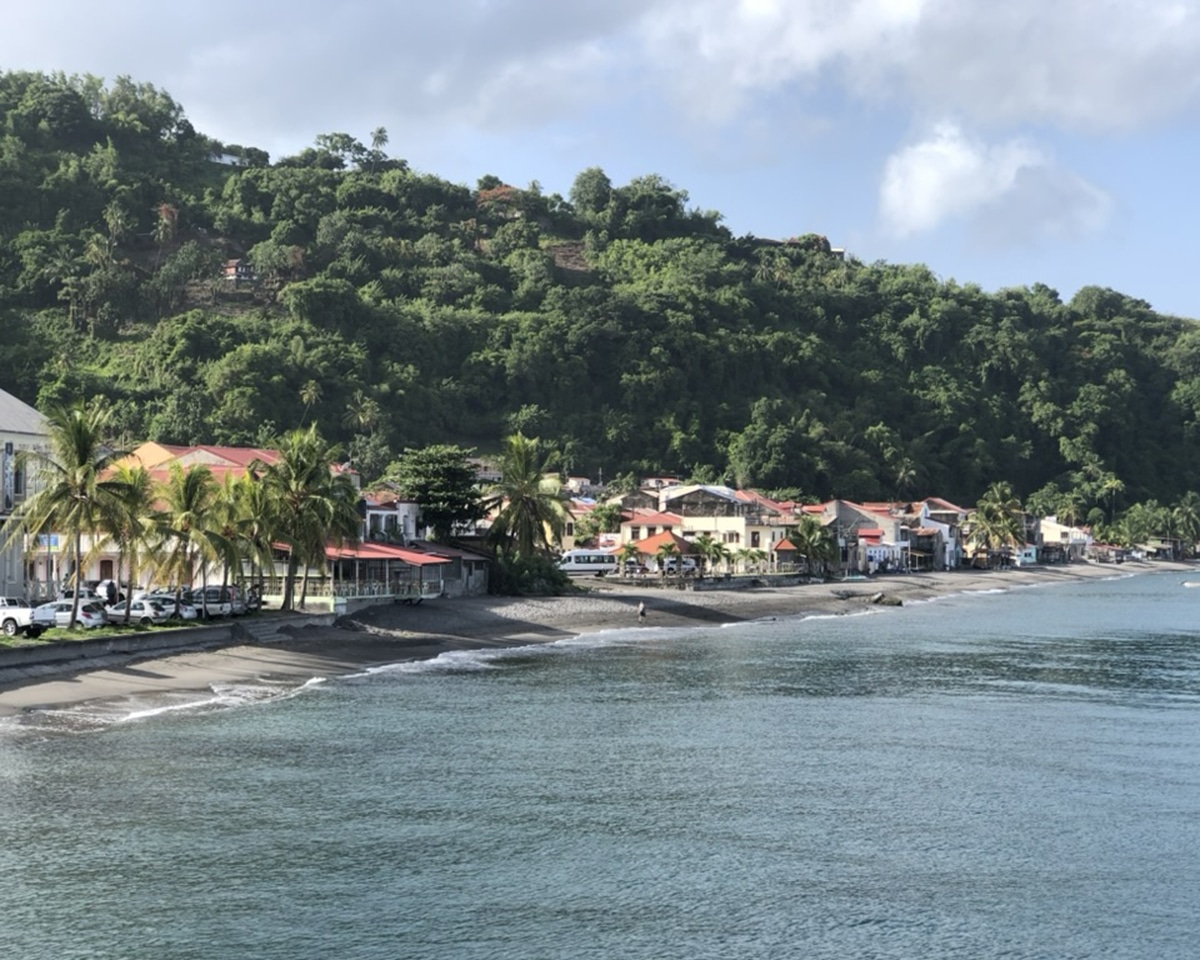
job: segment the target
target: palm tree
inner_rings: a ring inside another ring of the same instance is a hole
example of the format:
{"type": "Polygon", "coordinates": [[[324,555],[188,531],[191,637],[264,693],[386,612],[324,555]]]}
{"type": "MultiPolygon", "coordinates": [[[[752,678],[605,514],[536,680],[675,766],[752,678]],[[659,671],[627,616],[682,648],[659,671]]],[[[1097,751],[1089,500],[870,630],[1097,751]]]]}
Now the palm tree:
{"type": "Polygon", "coordinates": [[[161,542],[158,572],[176,583],[176,601],[183,588],[194,586],[198,561],[202,587],[207,587],[208,562],[229,557],[229,546],[214,528],[214,515],[218,492],[218,485],[209,468],[201,465],[184,470],[178,463],[171,463],[167,480],[159,488],[159,498],[163,506],[158,517],[161,542]]]}
{"type": "Polygon", "coordinates": [[[797,552],[805,558],[808,574],[824,574],[828,564],[836,558],[836,547],[829,530],[814,517],[805,516],[793,531],[789,533],[789,537],[797,548],[797,552]]]}
{"type": "Polygon", "coordinates": [[[385,127],[379,126],[371,132],[371,172],[374,172],[380,159],[383,159],[383,148],[388,145],[389,140],[388,133],[385,127]]]}
{"type": "Polygon", "coordinates": [[[337,448],[327,444],[313,425],[306,429],[290,431],[280,442],[280,460],[268,465],[258,465],[274,524],[273,537],[287,546],[288,554],[282,609],[293,609],[295,597],[295,578],[301,562],[305,564],[305,586],[300,603],[306,598],[308,569],[315,567],[323,574],[326,568],[325,546],[329,542],[357,542],[362,521],[357,511],[358,494],[349,477],[331,469],[337,458],[337,448]]]}
{"type": "Polygon", "coordinates": [[[218,487],[212,513],[212,526],[224,546],[222,569],[222,587],[228,587],[231,566],[240,574],[243,566],[243,553],[241,548],[246,540],[242,532],[249,521],[246,511],[242,481],[231,473],[226,473],[218,487]]]}
{"type": "Polygon", "coordinates": [[[617,556],[621,560],[623,568],[630,563],[638,564],[640,567],[641,555],[640,550],[634,542],[627,542],[620,547],[617,552],[617,556]]]}
{"type": "Polygon", "coordinates": [[[321,399],[322,395],[322,388],[319,382],[314,379],[310,379],[300,388],[299,397],[304,406],[304,410],[302,416],[302,420],[306,420],[313,405],[321,399]]]}
{"type": "Polygon", "coordinates": [[[271,533],[275,526],[274,507],[267,488],[260,476],[249,470],[238,480],[239,488],[238,493],[243,519],[238,532],[241,543],[240,553],[250,562],[251,578],[262,588],[262,571],[269,568],[274,576],[274,555],[272,546],[271,533]]]}
{"type": "Polygon", "coordinates": [[[682,565],[678,562],[681,555],[679,547],[672,541],[668,541],[660,546],[656,552],[656,558],[661,576],[665,577],[669,566],[673,564],[679,569],[682,565]]]}
{"type": "Polygon", "coordinates": [[[1194,491],[1189,490],[1180,499],[1174,508],[1174,523],[1175,529],[1184,542],[1185,555],[1190,556],[1195,552],[1196,543],[1200,538],[1200,495],[1194,491]]]}
{"type": "Polygon", "coordinates": [[[46,451],[24,451],[18,455],[18,467],[28,463],[37,477],[38,490],[18,508],[3,538],[6,547],[19,536],[35,537],[44,533],[54,532],[64,535],[69,544],[74,599],[71,623],[75,623],[79,608],[84,536],[94,536],[100,531],[103,517],[117,515],[124,488],[121,482],[108,476],[111,467],[126,454],[105,446],[104,435],[110,421],[110,410],[94,398],[91,402],[80,401],[52,410],[45,419],[50,448],[46,451]]]}
{"type": "Polygon", "coordinates": [[[986,551],[989,567],[993,554],[1007,550],[1024,542],[1024,513],[1021,505],[1007,482],[999,481],[989,486],[965,525],[966,541],[977,548],[986,551]]]}
{"type": "Polygon", "coordinates": [[[125,599],[125,623],[129,622],[134,586],[137,581],[145,551],[149,550],[155,538],[153,515],[155,491],[153,478],[145,466],[139,463],[125,462],[116,465],[112,477],[122,487],[118,501],[113,505],[116,511],[104,517],[104,525],[118,548],[117,579],[120,583],[122,569],[128,564],[127,588],[125,599]]]}
{"type": "Polygon", "coordinates": [[[709,534],[705,533],[696,537],[693,543],[694,548],[701,560],[701,575],[703,575],[706,568],[712,568],[720,558],[723,545],[709,534]]]}
{"type": "Polygon", "coordinates": [[[499,508],[487,537],[504,554],[528,557],[537,552],[550,552],[553,544],[560,543],[568,515],[560,481],[555,477],[548,475],[549,457],[543,456],[539,439],[526,437],[519,432],[507,437],[499,464],[502,479],[486,491],[488,509],[499,508]]]}

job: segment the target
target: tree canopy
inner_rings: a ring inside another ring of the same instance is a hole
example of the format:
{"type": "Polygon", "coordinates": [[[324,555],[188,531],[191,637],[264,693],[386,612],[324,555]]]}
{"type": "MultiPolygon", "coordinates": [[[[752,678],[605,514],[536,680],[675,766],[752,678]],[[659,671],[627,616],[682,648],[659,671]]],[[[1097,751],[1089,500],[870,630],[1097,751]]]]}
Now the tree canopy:
{"type": "Polygon", "coordinates": [[[539,436],[573,472],[678,476],[794,490],[809,498],[876,499],[932,493],[971,504],[996,480],[1007,480],[1021,500],[1063,506],[1111,521],[1133,502],[1178,503],[1200,471],[1200,332],[1193,321],[1158,314],[1146,302],[1096,284],[1065,300],[1041,283],[993,292],[939,278],[926,266],[859,262],[812,233],[776,241],[730,235],[718,213],[691,207],[688,192],[655,173],[616,184],[597,166],[580,172],[566,197],[484,175],[473,188],[418,171],[387,153],[388,131],[322,133],[308,150],[274,161],[258,148],[220,143],[192,128],[181,105],[150,83],[11,71],[0,78],[0,383],[44,410],[86,395],[104,399],[118,440],[261,445],[294,429],[314,426],[372,481],[412,450],[439,445],[499,454],[513,432],[539,436]]]}

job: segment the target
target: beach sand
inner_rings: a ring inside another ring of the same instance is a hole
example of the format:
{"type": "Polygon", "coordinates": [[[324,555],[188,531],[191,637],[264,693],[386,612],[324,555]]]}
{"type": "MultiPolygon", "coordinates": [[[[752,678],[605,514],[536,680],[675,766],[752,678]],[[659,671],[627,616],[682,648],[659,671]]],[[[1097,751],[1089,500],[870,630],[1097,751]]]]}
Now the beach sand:
{"type": "Polygon", "coordinates": [[[10,716],[32,710],[155,693],[202,690],[216,684],[259,679],[329,677],[355,672],[369,666],[432,658],[449,651],[543,643],[607,629],[640,628],[636,608],[644,601],[648,612],[645,627],[656,628],[728,623],[771,617],[860,612],[880,593],[893,602],[927,599],[946,594],[1036,584],[1047,585],[1160,571],[1196,572],[1193,564],[1127,563],[1120,566],[1087,564],[990,571],[959,571],[881,576],[868,580],[740,590],[684,591],[588,580],[577,595],[547,598],[481,597],[431,601],[414,606],[393,604],[370,607],[347,618],[347,627],[301,627],[281,641],[129,660],[123,665],[86,669],[0,688],[0,716],[10,716]]]}

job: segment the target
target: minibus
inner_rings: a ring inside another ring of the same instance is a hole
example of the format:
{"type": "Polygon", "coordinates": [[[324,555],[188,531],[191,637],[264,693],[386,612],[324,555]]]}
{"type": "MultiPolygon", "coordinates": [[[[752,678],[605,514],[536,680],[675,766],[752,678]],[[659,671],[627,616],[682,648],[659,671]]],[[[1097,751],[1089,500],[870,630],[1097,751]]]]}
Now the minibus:
{"type": "Polygon", "coordinates": [[[597,549],[575,549],[564,552],[559,562],[559,568],[571,576],[599,576],[618,572],[620,565],[619,559],[615,553],[597,549]]]}

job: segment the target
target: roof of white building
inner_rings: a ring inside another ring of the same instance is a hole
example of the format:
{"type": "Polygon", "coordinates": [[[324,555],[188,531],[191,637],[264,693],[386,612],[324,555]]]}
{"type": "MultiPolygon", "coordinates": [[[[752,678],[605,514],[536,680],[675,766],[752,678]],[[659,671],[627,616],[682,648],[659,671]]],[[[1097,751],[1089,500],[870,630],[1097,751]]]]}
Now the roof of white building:
{"type": "Polygon", "coordinates": [[[0,390],[0,431],[8,433],[27,434],[33,436],[46,436],[45,418],[34,408],[4,390],[0,390]]]}

